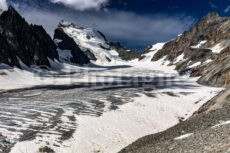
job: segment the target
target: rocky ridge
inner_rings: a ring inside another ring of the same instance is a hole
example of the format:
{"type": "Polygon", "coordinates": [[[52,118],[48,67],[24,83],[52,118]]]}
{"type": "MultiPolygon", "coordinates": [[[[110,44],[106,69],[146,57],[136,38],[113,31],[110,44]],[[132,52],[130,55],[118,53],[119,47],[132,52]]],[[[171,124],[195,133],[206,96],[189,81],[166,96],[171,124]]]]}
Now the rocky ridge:
{"type": "Polygon", "coordinates": [[[50,66],[49,59],[53,60],[55,59],[59,59],[56,49],[56,45],[50,37],[43,28],[42,26],[33,25],[29,25],[18,13],[14,8],[10,6],[8,10],[3,12],[0,17],[0,39],[1,43],[0,50],[0,62],[8,65],[13,66],[21,67],[21,62],[29,66],[33,65],[44,66],[50,66]]]}
{"type": "Polygon", "coordinates": [[[125,46],[122,46],[119,42],[115,43],[114,42],[110,42],[109,44],[110,48],[116,50],[118,53],[120,58],[125,61],[129,61],[140,58],[142,54],[141,52],[134,51],[124,47],[125,46]]]}
{"type": "Polygon", "coordinates": [[[156,53],[154,55],[152,59],[153,62],[162,59],[169,61],[171,63],[168,65],[175,65],[177,70],[182,74],[189,72],[193,76],[203,76],[198,83],[209,85],[223,86],[228,81],[224,78],[228,73],[229,66],[227,64],[229,60],[228,56],[230,44],[229,37],[230,39],[230,18],[226,17],[220,17],[218,13],[212,12],[207,15],[200,20],[191,28],[183,33],[173,40],[168,42],[156,53]],[[224,65],[219,61],[224,61],[225,65],[224,65]]]}

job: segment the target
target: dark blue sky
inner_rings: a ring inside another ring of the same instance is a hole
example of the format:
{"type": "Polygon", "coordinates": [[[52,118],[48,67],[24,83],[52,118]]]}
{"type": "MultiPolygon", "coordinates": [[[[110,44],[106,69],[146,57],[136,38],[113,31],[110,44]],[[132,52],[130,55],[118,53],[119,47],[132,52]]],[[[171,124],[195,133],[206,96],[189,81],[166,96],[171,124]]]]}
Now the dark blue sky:
{"type": "Polygon", "coordinates": [[[229,5],[230,7],[230,0],[111,0],[108,7],[110,8],[123,10],[128,11],[133,11],[140,14],[153,14],[157,13],[172,14],[178,14],[183,13],[199,18],[211,11],[216,11],[220,13],[222,15],[229,15],[230,11],[226,13],[225,10],[229,5]]]}
{"type": "Polygon", "coordinates": [[[230,16],[230,0],[71,0],[70,4],[63,0],[58,0],[60,3],[51,3],[56,0],[7,0],[19,10],[26,19],[33,23],[42,24],[52,36],[54,30],[61,19],[76,23],[82,26],[92,27],[101,31],[112,41],[118,41],[131,48],[142,49],[148,45],[158,42],[167,41],[177,36],[192,25],[200,18],[209,12],[214,11],[218,12],[221,16],[230,16]],[[85,7],[82,2],[87,2],[85,7]],[[91,5],[95,3],[98,5],[91,5]]]}

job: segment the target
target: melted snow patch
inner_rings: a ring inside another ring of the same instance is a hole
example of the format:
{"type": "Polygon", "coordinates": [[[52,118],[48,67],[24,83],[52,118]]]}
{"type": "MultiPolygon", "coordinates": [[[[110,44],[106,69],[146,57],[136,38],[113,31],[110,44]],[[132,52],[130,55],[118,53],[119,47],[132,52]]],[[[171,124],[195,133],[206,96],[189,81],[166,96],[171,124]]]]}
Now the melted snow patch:
{"type": "Polygon", "coordinates": [[[182,135],[178,137],[177,137],[173,140],[181,140],[189,137],[193,135],[193,133],[187,133],[189,134],[182,135]]]}
{"type": "Polygon", "coordinates": [[[230,120],[228,121],[226,121],[216,125],[211,128],[221,127],[219,126],[221,126],[230,124],[230,120]]]}
{"type": "Polygon", "coordinates": [[[151,61],[153,57],[158,51],[162,49],[165,44],[166,43],[158,43],[154,45],[153,45],[151,49],[149,50],[151,51],[143,55],[144,56],[146,57],[140,61],[143,62],[153,62],[151,61]]]}
{"type": "Polygon", "coordinates": [[[154,45],[153,45],[151,49],[149,50],[151,51],[143,55],[144,56],[146,57],[140,61],[143,62],[153,62],[151,61],[153,57],[158,51],[162,49],[165,44],[166,43],[158,43],[154,45]]]}
{"type": "Polygon", "coordinates": [[[212,52],[217,54],[221,52],[224,48],[221,44],[222,43],[218,43],[218,44],[214,46],[211,48],[209,48],[213,51],[212,52]]]}
{"type": "Polygon", "coordinates": [[[214,60],[209,59],[205,61],[205,63],[209,63],[213,61],[214,60]]]}
{"type": "Polygon", "coordinates": [[[189,68],[193,68],[198,66],[201,65],[201,62],[197,62],[193,64],[188,67],[189,68]]]}
{"type": "Polygon", "coordinates": [[[163,43],[158,43],[154,44],[150,50],[153,51],[157,51],[161,49],[162,49],[165,44],[165,42],[161,42],[163,43]]]}
{"type": "Polygon", "coordinates": [[[207,40],[204,40],[200,42],[196,45],[195,46],[191,46],[191,48],[195,48],[193,49],[199,48],[207,42],[207,40]]]}
{"type": "Polygon", "coordinates": [[[180,62],[184,60],[184,54],[181,54],[181,55],[177,57],[176,61],[173,63],[177,63],[180,62]]]}

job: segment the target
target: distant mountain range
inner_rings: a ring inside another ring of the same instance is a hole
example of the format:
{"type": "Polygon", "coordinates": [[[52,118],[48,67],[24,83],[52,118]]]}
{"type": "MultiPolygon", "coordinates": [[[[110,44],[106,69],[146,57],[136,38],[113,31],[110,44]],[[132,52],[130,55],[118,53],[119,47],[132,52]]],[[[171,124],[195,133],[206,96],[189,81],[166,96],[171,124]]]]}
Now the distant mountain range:
{"type": "Polygon", "coordinates": [[[230,40],[230,18],[226,17],[221,17],[215,12],[210,13],[197,22],[192,28],[186,31],[173,40],[163,43],[147,47],[143,53],[139,53],[131,51],[117,43],[109,42],[101,32],[90,28],[81,27],[65,21],[61,21],[55,30],[53,40],[45,31],[42,26],[30,25],[17,12],[13,7],[9,7],[9,9],[1,14],[0,19],[0,39],[1,43],[0,50],[0,62],[12,66],[21,67],[21,63],[25,64],[28,66],[34,65],[41,66],[50,66],[49,60],[65,62],[70,62],[76,64],[86,64],[93,63],[102,64],[120,61],[127,61],[136,60],[143,63],[147,61],[150,62],[162,61],[162,64],[170,66],[174,65],[180,74],[189,74],[192,76],[202,76],[199,82],[203,84],[222,86],[229,82],[227,78],[230,68],[229,59],[230,61],[230,40]]]}

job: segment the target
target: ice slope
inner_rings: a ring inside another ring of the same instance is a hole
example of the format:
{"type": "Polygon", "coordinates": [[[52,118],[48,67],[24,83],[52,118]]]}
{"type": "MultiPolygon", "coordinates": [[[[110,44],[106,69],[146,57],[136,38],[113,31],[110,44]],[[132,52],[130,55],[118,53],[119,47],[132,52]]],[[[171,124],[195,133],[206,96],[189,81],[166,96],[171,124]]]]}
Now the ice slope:
{"type": "Polygon", "coordinates": [[[118,54],[115,50],[111,50],[107,40],[106,39],[104,35],[100,32],[90,28],[84,28],[65,21],[62,21],[59,25],[59,27],[63,29],[66,34],[70,37],[73,38],[77,45],[84,51],[89,51],[95,56],[97,60],[96,61],[97,64],[104,64],[118,60],[121,60],[118,55],[118,54]]]}

